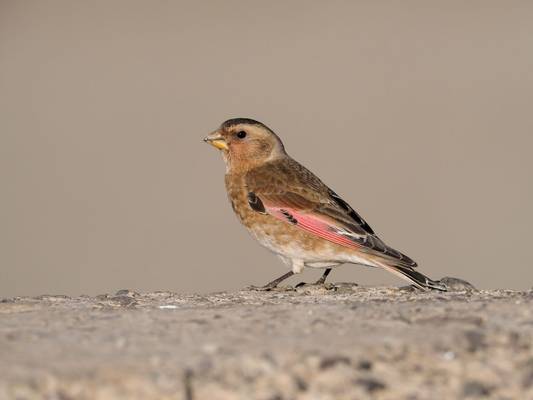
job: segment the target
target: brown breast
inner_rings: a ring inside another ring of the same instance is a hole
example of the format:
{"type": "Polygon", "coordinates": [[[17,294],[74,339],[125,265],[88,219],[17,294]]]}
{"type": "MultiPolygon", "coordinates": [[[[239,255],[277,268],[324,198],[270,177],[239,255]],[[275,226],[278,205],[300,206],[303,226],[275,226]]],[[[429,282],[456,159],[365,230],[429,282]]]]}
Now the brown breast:
{"type": "Polygon", "coordinates": [[[315,252],[324,247],[338,247],[331,243],[310,234],[286,222],[279,220],[268,214],[264,214],[254,211],[250,206],[248,202],[248,191],[245,182],[245,174],[226,174],[225,181],[228,196],[234,211],[241,222],[259,242],[277,252],[283,254],[286,246],[296,246],[301,248],[302,250],[315,252]]]}
{"type": "Polygon", "coordinates": [[[245,174],[226,174],[225,181],[228,197],[234,211],[242,223],[249,228],[251,224],[259,222],[260,217],[265,217],[265,216],[257,213],[251,209],[248,203],[248,195],[245,183],[245,174]]]}

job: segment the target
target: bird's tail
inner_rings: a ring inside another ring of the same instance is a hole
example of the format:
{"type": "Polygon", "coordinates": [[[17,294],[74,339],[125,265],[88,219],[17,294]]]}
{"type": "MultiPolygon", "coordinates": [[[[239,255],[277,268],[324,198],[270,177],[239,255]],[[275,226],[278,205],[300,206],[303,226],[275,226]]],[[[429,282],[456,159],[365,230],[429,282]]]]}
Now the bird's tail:
{"type": "Polygon", "coordinates": [[[378,261],[377,264],[381,267],[398,276],[403,279],[408,281],[412,283],[417,287],[421,289],[426,290],[430,289],[442,291],[447,291],[446,285],[438,281],[435,281],[415,270],[410,267],[402,265],[392,265],[382,261],[378,261]]]}

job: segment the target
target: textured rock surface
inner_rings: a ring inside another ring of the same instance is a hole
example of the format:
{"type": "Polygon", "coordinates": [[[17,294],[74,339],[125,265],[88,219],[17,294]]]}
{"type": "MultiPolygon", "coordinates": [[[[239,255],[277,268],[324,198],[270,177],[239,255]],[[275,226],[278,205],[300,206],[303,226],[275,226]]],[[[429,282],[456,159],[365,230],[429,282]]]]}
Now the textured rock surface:
{"type": "Polygon", "coordinates": [[[246,291],[205,295],[182,295],[165,292],[140,294],[125,290],[113,295],[71,298],[62,296],[4,299],[0,303],[0,399],[210,399],[274,400],[291,399],[421,399],[451,398],[533,399],[533,292],[495,291],[476,291],[459,284],[456,292],[428,293],[396,288],[366,288],[348,284],[338,284],[327,288],[310,286],[266,292],[246,291]]]}

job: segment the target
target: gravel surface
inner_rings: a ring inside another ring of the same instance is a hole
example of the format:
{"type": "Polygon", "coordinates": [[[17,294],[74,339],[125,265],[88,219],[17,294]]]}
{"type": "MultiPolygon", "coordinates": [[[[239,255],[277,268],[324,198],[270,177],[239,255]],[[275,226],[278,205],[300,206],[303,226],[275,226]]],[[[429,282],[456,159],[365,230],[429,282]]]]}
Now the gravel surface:
{"type": "Polygon", "coordinates": [[[139,293],[122,290],[113,295],[71,297],[46,295],[33,298],[20,297],[0,300],[0,399],[94,400],[109,399],[222,399],[262,400],[345,399],[460,399],[464,398],[533,399],[533,293],[507,290],[478,291],[451,278],[448,283],[452,291],[445,293],[415,291],[409,288],[362,287],[349,283],[320,286],[286,287],[268,292],[244,291],[203,295],[185,295],[167,292],[139,293]]]}

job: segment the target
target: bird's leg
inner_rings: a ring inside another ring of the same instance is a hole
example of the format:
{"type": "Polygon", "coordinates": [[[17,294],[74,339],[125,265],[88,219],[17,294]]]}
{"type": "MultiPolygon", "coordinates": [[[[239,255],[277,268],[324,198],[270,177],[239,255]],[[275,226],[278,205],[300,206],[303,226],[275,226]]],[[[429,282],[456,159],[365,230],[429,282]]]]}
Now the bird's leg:
{"type": "Polygon", "coordinates": [[[290,271],[268,283],[264,286],[267,287],[272,288],[277,287],[278,284],[285,280],[293,275],[294,275],[294,271],[290,271]]]}
{"type": "Polygon", "coordinates": [[[265,291],[273,290],[272,289],[277,287],[279,283],[280,283],[295,274],[294,273],[293,271],[290,271],[261,287],[257,287],[253,286],[249,288],[252,290],[265,291]]]}
{"type": "MultiPolygon", "coordinates": [[[[324,285],[327,277],[331,271],[333,269],[331,268],[326,268],[323,274],[320,279],[319,279],[313,284],[316,285],[324,285]]],[[[307,285],[305,282],[301,282],[295,286],[298,288],[307,285]]]]}
{"type": "Polygon", "coordinates": [[[316,281],[315,285],[322,285],[325,283],[326,279],[330,272],[331,272],[332,268],[326,268],[322,276],[316,281]]]}

